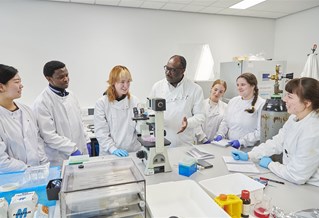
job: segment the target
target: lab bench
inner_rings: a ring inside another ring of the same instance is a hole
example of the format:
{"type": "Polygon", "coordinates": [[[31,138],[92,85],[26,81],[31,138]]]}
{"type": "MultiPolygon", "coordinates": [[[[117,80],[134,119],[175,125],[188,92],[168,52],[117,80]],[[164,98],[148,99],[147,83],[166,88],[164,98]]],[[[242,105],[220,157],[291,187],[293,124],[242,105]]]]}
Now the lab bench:
{"type": "MultiPolygon", "coordinates": [[[[213,168],[198,171],[189,177],[182,176],[178,174],[178,162],[189,155],[185,153],[193,147],[189,146],[172,148],[168,148],[168,152],[169,160],[173,171],[166,173],[161,173],[148,176],[145,176],[147,190],[147,185],[151,185],[165,182],[187,180],[191,179],[197,182],[212,178],[226,175],[231,173],[227,169],[222,157],[231,155],[231,151],[233,148],[229,147],[225,148],[209,144],[204,145],[195,145],[201,150],[206,151],[215,155],[215,158],[206,160],[212,164],[213,164],[213,168]]],[[[297,185],[289,182],[278,177],[269,171],[258,166],[256,167],[262,172],[259,174],[249,174],[245,173],[246,175],[256,177],[265,177],[276,180],[282,181],[286,184],[281,184],[269,182],[269,185],[264,188],[264,193],[272,198],[272,204],[282,209],[286,213],[293,212],[313,208],[318,208],[318,202],[317,200],[319,191],[319,187],[311,185],[297,185]]],[[[142,173],[145,167],[141,160],[137,158],[135,152],[128,155],[135,161],[135,163],[142,173]]],[[[92,159],[113,159],[118,158],[112,155],[99,157],[92,157],[92,159]]],[[[59,217],[58,204],[56,208],[51,208],[51,211],[55,210],[54,215],[51,212],[50,217],[59,217]]],[[[161,194],[165,195],[165,189],[161,194]]]]}

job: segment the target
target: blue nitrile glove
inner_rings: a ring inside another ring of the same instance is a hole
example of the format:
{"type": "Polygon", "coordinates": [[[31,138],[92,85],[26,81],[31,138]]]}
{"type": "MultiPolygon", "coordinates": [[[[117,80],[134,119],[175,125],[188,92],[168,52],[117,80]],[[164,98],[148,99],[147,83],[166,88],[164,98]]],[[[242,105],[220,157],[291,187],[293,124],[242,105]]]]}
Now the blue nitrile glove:
{"type": "Polygon", "coordinates": [[[219,141],[223,139],[224,138],[220,135],[217,135],[214,139],[214,141],[219,141]]]}
{"type": "Polygon", "coordinates": [[[248,161],[248,157],[249,158],[247,153],[237,150],[233,150],[232,152],[232,156],[234,160],[239,160],[248,161]]]}
{"type": "Polygon", "coordinates": [[[112,154],[120,157],[124,157],[128,156],[128,152],[125,150],[121,149],[117,149],[115,150],[114,150],[112,154]]]}
{"type": "Polygon", "coordinates": [[[271,161],[272,163],[272,159],[270,157],[266,157],[266,156],[262,158],[261,157],[259,164],[260,166],[265,168],[268,169],[268,166],[271,161]]]}
{"type": "Polygon", "coordinates": [[[81,151],[77,149],[76,151],[71,154],[71,156],[75,156],[82,155],[81,151]]]}
{"type": "Polygon", "coordinates": [[[238,149],[240,146],[240,142],[238,140],[234,140],[227,143],[229,144],[234,148],[238,149]]]}
{"type": "Polygon", "coordinates": [[[210,144],[211,142],[212,141],[208,140],[207,141],[202,144],[210,144]]]}
{"type": "Polygon", "coordinates": [[[88,153],[91,158],[92,154],[92,148],[91,143],[87,143],[86,147],[87,146],[88,153]]]}

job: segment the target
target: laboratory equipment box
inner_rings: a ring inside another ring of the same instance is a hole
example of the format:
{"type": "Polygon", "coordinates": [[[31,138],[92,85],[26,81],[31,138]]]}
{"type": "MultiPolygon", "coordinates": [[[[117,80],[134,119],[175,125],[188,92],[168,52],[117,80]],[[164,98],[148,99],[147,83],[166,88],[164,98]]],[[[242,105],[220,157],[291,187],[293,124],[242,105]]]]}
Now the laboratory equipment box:
{"type": "Polygon", "coordinates": [[[130,158],[116,158],[118,159],[92,161],[76,165],[65,165],[60,195],[61,217],[74,217],[78,218],[97,217],[146,217],[145,180],[132,159],[130,158]]]}

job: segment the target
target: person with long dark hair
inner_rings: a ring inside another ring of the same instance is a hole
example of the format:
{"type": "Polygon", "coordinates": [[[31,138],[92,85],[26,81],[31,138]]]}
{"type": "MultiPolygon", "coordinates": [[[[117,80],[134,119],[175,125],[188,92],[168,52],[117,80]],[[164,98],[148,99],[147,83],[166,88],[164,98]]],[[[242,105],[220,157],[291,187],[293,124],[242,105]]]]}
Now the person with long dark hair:
{"type": "Polygon", "coordinates": [[[261,167],[267,168],[276,175],[290,182],[298,184],[303,184],[308,183],[319,187],[319,82],[312,78],[304,77],[290,80],[285,87],[287,93],[283,99],[286,103],[287,109],[290,116],[277,135],[256,147],[247,153],[236,150],[232,152],[233,159],[246,161],[250,159],[258,162],[261,167]],[[272,161],[271,155],[284,153],[282,163],[272,161]]]}
{"type": "Polygon", "coordinates": [[[262,108],[265,102],[265,99],[263,99],[259,96],[259,92],[257,79],[254,74],[250,73],[243,73],[236,79],[239,96],[233,98],[229,101],[227,109],[223,120],[217,133],[217,135],[214,140],[218,141],[225,138],[230,140],[229,144],[233,147],[239,149],[241,146],[246,147],[250,147],[254,146],[258,144],[260,140],[260,130],[261,114],[262,108]]]}

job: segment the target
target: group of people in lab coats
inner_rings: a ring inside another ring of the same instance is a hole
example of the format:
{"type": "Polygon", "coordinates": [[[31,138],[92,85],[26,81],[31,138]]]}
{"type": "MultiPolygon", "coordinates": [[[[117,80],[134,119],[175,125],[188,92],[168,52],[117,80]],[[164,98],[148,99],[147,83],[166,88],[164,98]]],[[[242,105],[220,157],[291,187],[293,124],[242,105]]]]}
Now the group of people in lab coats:
{"type": "MultiPolygon", "coordinates": [[[[256,77],[251,73],[244,73],[236,79],[239,96],[235,97],[229,101],[228,105],[222,101],[222,96],[227,90],[227,85],[225,81],[217,80],[212,84],[210,97],[204,100],[202,88],[185,77],[186,65],[186,59],[179,55],[173,55],[164,67],[165,77],[153,85],[149,98],[164,98],[166,102],[166,110],[164,114],[164,127],[167,133],[166,138],[171,142],[171,146],[193,145],[196,139],[198,143],[209,143],[214,140],[218,141],[225,138],[234,149],[232,154],[235,159],[260,161],[260,165],[269,169],[280,177],[299,184],[308,183],[319,186],[319,117],[318,113],[319,101],[319,82],[311,78],[292,79],[286,86],[287,94],[284,98],[291,116],[285,125],[274,138],[258,146],[260,137],[260,129],[261,111],[265,101],[260,96],[256,77]],[[285,151],[285,155],[282,164],[272,161],[268,156],[285,151]],[[241,152],[238,148],[251,148],[257,146],[250,153],[241,152]],[[311,126],[311,131],[307,131],[307,126],[311,126]]],[[[24,105],[13,101],[21,96],[22,84],[17,70],[12,67],[0,65],[0,114],[1,118],[0,133],[0,172],[23,170],[32,165],[37,165],[49,161],[53,164],[59,165],[71,155],[89,154],[91,149],[90,140],[86,134],[82,123],[79,103],[71,91],[67,90],[69,82],[68,71],[64,64],[58,61],[50,61],[44,67],[44,75],[50,84],[37,98],[31,109],[24,105]]],[[[136,127],[136,122],[132,120],[134,107],[138,107],[140,100],[129,92],[132,76],[129,70],[124,66],[118,65],[113,68],[109,74],[108,85],[102,97],[96,101],[94,116],[95,134],[100,146],[100,155],[112,154],[121,157],[128,156],[128,153],[139,150],[142,144],[137,140],[136,127]]]]}
{"type": "Polygon", "coordinates": [[[79,103],[76,98],[71,92],[66,90],[69,84],[69,75],[65,64],[59,61],[50,61],[44,65],[43,74],[50,84],[36,99],[31,109],[27,106],[15,100],[21,97],[23,86],[17,69],[13,67],[1,64],[0,67],[0,157],[0,173],[15,171],[24,170],[28,167],[50,162],[52,166],[57,165],[61,165],[63,160],[67,159],[69,156],[87,154],[90,147],[90,140],[85,131],[82,121],[79,103]]]}

